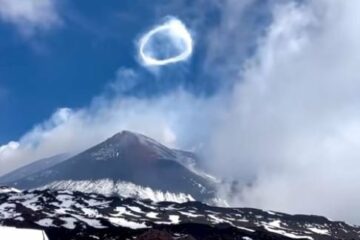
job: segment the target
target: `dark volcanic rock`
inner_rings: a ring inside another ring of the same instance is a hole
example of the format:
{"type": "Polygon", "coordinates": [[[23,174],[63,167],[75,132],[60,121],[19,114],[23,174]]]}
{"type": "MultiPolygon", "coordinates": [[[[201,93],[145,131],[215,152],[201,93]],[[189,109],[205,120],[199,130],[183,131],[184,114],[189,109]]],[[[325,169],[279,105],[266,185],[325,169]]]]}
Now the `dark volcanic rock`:
{"type": "Polygon", "coordinates": [[[164,202],[156,203],[148,201],[117,197],[108,197],[96,194],[87,194],[79,192],[46,190],[25,191],[19,192],[13,189],[0,188],[0,225],[40,229],[45,230],[50,240],[77,240],[100,239],[104,240],[147,239],[156,238],[160,239],[205,240],[234,240],[238,239],[245,240],[288,240],[292,239],[315,240],[332,240],[336,239],[351,240],[359,239],[360,228],[352,226],[342,222],[335,222],[319,216],[293,215],[248,208],[225,208],[213,207],[197,202],[189,202],[180,204],[171,202],[164,202]]]}
{"type": "Polygon", "coordinates": [[[145,233],[141,234],[137,237],[135,238],[138,240],[174,240],[173,236],[170,234],[164,231],[157,230],[153,229],[146,231],[145,233]]]}

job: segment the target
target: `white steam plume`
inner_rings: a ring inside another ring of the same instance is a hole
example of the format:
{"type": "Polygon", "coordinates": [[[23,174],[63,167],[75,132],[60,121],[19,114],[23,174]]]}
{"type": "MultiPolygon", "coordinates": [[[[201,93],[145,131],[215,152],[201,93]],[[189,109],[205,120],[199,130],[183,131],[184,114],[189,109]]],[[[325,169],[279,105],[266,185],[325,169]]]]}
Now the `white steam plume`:
{"type": "MultiPolygon", "coordinates": [[[[202,127],[211,123],[205,119],[211,118],[207,114],[208,103],[189,94],[183,91],[179,90],[168,95],[151,99],[139,99],[131,97],[118,97],[110,99],[103,96],[96,97],[90,106],[79,109],[60,108],[47,120],[36,126],[17,141],[13,141],[0,147],[0,175],[32,162],[39,159],[55,155],[61,153],[76,153],[94,145],[123,130],[138,132],[155,139],[169,147],[178,147],[183,148],[188,126],[194,124],[198,125],[197,121],[202,121],[202,127]],[[190,106],[204,110],[204,112],[194,112],[190,106]]],[[[117,77],[127,81],[129,77],[128,70],[117,73],[117,77]]],[[[197,136],[201,134],[201,129],[199,128],[192,131],[197,136]]],[[[196,145],[190,143],[191,147],[196,145]]]]}
{"type": "Polygon", "coordinates": [[[187,60],[192,54],[193,50],[193,41],[190,33],[186,27],[179,19],[173,17],[164,23],[154,28],[142,36],[139,42],[139,55],[140,59],[145,66],[161,66],[179,62],[187,60]],[[163,54],[165,56],[159,56],[163,54]]]}
{"type": "MultiPolygon", "coordinates": [[[[232,94],[231,106],[219,127],[213,130],[212,143],[207,148],[209,152],[209,159],[213,159],[212,168],[222,176],[231,177],[239,182],[239,192],[233,193],[234,185],[227,190],[223,187],[220,192],[222,196],[229,196],[232,205],[262,208],[292,213],[319,214],[339,220],[345,220],[356,223],[360,223],[360,213],[353,209],[360,209],[360,160],[360,79],[359,75],[360,49],[360,30],[355,23],[360,21],[360,2],[356,0],[341,1],[331,0],[320,0],[316,1],[291,1],[278,3],[272,6],[272,20],[263,37],[257,40],[258,44],[255,55],[244,64],[239,63],[239,69],[243,69],[241,81],[236,86],[232,94]]],[[[225,42],[223,44],[235,46],[225,42]]]]}

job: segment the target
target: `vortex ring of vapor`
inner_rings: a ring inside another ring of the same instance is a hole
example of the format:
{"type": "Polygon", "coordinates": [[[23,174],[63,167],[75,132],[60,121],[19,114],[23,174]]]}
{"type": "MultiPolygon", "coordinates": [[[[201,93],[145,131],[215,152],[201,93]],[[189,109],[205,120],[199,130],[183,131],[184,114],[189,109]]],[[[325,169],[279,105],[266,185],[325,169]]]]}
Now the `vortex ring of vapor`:
{"type": "Polygon", "coordinates": [[[139,45],[140,45],[139,52],[141,59],[145,65],[160,66],[178,62],[183,61],[190,57],[192,53],[193,49],[193,41],[191,35],[184,24],[179,20],[174,18],[161,25],[156,27],[144,35],[140,40],[139,45]],[[145,53],[144,49],[149,40],[156,34],[157,34],[163,31],[168,31],[173,37],[177,37],[184,41],[185,45],[184,51],[180,54],[173,57],[168,58],[164,59],[158,59],[150,56],[145,53]]]}

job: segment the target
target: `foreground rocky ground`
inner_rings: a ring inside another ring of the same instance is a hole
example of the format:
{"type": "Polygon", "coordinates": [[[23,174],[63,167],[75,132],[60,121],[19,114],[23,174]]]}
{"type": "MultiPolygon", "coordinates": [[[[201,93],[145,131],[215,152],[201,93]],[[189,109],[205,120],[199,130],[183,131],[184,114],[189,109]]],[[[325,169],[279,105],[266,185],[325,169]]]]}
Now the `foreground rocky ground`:
{"type": "Polygon", "coordinates": [[[178,203],[166,202],[155,203],[150,201],[116,197],[108,197],[96,194],[87,194],[79,192],[47,190],[19,191],[15,189],[3,187],[0,190],[0,225],[44,230],[50,240],[86,240],[90,239],[113,240],[133,239],[148,240],[161,240],[228,239],[258,240],[277,239],[360,239],[360,228],[348,225],[342,222],[334,222],[320,216],[292,215],[247,208],[225,208],[213,207],[197,202],[178,203]]]}

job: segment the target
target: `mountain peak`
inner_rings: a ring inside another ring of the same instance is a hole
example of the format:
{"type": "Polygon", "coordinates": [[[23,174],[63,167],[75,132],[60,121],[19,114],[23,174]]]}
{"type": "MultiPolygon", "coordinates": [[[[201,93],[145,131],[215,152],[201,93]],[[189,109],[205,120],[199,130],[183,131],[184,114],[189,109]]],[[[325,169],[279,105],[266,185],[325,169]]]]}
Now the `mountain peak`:
{"type": "Polygon", "coordinates": [[[115,149],[117,152],[125,154],[128,153],[134,154],[138,157],[132,156],[133,159],[141,156],[142,159],[154,160],[157,159],[167,159],[175,157],[173,151],[168,148],[155,140],[139,133],[132,132],[127,130],[124,130],[114,135],[110,138],[105,141],[105,146],[103,147],[115,149]]]}
{"type": "Polygon", "coordinates": [[[106,142],[110,142],[120,147],[127,147],[135,145],[140,145],[144,147],[152,148],[155,146],[163,148],[167,148],[165,146],[155,140],[144,135],[139,133],[132,132],[127,130],[124,130],[118,133],[117,133],[108,139],[106,142]]]}
{"type": "Polygon", "coordinates": [[[107,140],[110,141],[111,141],[124,144],[127,143],[129,144],[140,143],[140,138],[141,138],[140,134],[125,130],[118,133],[117,133],[107,140]]]}
{"type": "Polygon", "coordinates": [[[137,137],[141,134],[133,132],[128,130],[124,130],[120,132],[119,132],[112,136],[116,138],[132,137],[137,137]]]}

